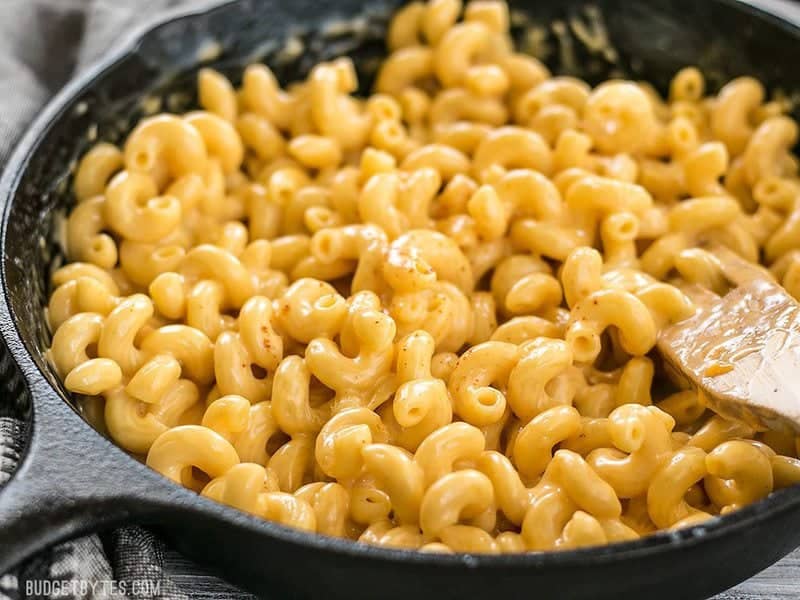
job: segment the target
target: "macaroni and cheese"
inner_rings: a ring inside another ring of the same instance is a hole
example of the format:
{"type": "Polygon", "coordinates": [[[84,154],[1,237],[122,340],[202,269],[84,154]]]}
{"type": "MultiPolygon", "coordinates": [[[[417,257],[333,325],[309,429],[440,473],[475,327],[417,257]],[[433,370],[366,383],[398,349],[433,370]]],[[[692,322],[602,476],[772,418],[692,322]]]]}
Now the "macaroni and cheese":
{"type": "Polygon", "coordinates": [[[759,431],[711,413],[698,393],[669,378],[653,351],[661,329],[695,312],[681,285],[692,282],[721,293],[727,284],[714,257],[699,247],[704,239],[723,244],[752,262],[761,258],[792,295],[800,296],[800,196],[795,121],[766,104],[763,84],[743,76],[707,97],[702,73],[690,66],[678,72],[665,99],[638,82],[615,80],[593,87],[572,77],[553,76],[539,60],[513,50],[506,4],[495,0],[411,2],[397,13],[388,31],[389,54],[379,71],[373,96],[356,98],[357,73],[347,57],[316,65],[306,80],[283,88],[265,64],[247,67],[238,91],[224,75],[205,68],[198,74],[199,110],[145,118],[119,147],[102,142],[82,157],[73,181],[77,204],[68,219],[65,250],[70,263],[55,271],[47,314],[53,334],[49,360],[69,391],[102,407],[102,427],[115,442],[170,480],[254,515],[308,531],[423,552],[516,552],[561,550],[635,539],[653,532],[703,523],[800,481],[798,446],[793,434],[759,431]]]}

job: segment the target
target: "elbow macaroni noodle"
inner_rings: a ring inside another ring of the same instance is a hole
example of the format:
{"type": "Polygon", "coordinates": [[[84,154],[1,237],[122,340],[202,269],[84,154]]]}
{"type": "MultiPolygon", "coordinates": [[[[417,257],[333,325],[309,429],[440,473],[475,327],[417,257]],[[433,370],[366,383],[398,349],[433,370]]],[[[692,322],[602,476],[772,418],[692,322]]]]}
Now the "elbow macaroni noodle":
{"type": "Polygon", "coordinates": [[[388,34],[390,54],[379,71],[374,96],[356,98],[356,72],[348,58],[317,65],[307,80],[284,91],[266,65],[248,66],[238,92],[222,74],[204,68],[198,78],[200,111],[144,119],[121,148],[102,142],[84,155],[74,176],[76,206],[67,220],[65,248],[70,263],[55,272],[47,317],[53,334],[49,360],[69,391],[104,406],[105,429],[115,442],[173,481],[251,514],[309,531],[422,552],[515,552],[560,550],[629,540],[725,514],[800,480],[799,444],[784,432],[760,432],[710,413],[697,393],[673,381],[650,356],[661,329],[694,313],[682,282],[724,292],[727,285],[715,257],[696,246],[705,239],[723,243],[750,261],[764,255],[771,272],[796,298],[800,293],[800,179],[792,152],[798,125],[769,103],[761,83],[743,76],[706,99],[703,75],[691,66],[676,74],[665,101],[646,85],[612,80],[594,88],[572,77],[552,77],[539,61],[512,50],[507,6],[496,0],[410,2],[392,21],[388,34]]]}

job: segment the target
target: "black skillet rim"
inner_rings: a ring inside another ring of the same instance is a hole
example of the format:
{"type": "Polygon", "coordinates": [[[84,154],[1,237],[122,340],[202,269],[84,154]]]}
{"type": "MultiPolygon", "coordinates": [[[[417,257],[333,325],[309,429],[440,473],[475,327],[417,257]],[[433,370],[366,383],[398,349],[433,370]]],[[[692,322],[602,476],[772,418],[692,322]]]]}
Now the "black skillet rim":
{"type": "MultiPolygon", "coordinates": [[[[212,502],[164,479],[173,492],[223,515],[230,522],[246,525],[258,533],[271,536],[283,542],[354,557],[391,563],[404,562],[409,564],[439,567],[466,567],[470,569],[517,569],[576,568],[613,562],[690,547],[700,543],[734,535],[800,505],[800,486],[776,491],[765,499],[723,517],[717,517],[702,525],[678,531],[661,532],[635,541],[561,552],[539,552],[499,555],[473,554],[435,554],[371,546],[344,539],[308,533],[256,518],[226,506],[212,502]]],[[[127,41],[68,83],[45,107],[28,127],[9,159],[0,177],[0,202],[4,203],[0,226],[0,248],[4,252],[0,267],[0,283],[2,290],[0,301],[0,332],[8,350],[23,373],[28,390],[44,389],[58,397],[58,393],[50,384],[33,359],[26,340],[20,334],[8,298],[6,265],[7,229],[13,198],[33,154],[41,148],[42,141],[54,122],[63,117],[79,95],[91,87],[95,80],[116,67],[124,58],[136,52],[145,38],[170,23],[224,11],[228,6],[244,0],[225,0],[194,9],[175,11],[156,21],[137,28],[127,41]]],[[[752,5],[745,0],[714,0],[719,4],[747,13],[795,35],[800,43],[800,21],[792,22],[783,16],[752,5]]],[[[103,437],[81,418],[88,434],[103,437]]],[[[136,461],[120,450],[134,466],[136,461]]]]}

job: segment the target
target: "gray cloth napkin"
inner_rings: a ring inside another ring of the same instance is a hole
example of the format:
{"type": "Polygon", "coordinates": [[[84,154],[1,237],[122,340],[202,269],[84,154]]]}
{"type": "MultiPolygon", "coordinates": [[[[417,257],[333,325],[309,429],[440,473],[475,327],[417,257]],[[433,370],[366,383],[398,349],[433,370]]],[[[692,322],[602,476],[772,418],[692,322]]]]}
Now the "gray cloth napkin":
{"type": "MultiPolygon", "coordinates": [[[[0,0],[0,168],[22,131],[38,110],[70,78],[144,23],[157,20],[162,13],[211,3],[215,0],[0,0]]],[[[245,600],[253,597],[207,573],[169,548],[153,532],[137,527],[128,527],[105,534],[89,536],[57,546],[28,561],[13,573],[0,574],[0,600],[16,600],[24,598],[79,598],[238,599],[245,600]]],[[[800,598],[800,553],[796,553],[758,577],[720,596],[718,600],[756,600],[764,598],[800,598]]],[[[15,404],[8,391],[0,389],[0,487],[7,480],[19,459],[24,443],[24,428],[11,409],[15,404]]],[[[788,0],[750,0],[751,3],[769,4],[776,11],[797,16],[798,7],[788,0]]]]}

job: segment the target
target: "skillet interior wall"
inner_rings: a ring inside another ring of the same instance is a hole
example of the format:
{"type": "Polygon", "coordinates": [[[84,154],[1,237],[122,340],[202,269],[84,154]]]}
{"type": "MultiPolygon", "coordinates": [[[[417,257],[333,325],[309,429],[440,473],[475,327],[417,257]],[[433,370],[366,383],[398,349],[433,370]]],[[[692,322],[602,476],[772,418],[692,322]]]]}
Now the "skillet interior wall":
{"type": "MultiPolygon", "coordinates": [[[[358,68],[363,94],[369,90],[378,61],[385,54],[383,41],[389,14],[401,3],[382,0],[364,7],[359,0],[293,0],[241,0],[204,14],[177,19],[150,31],[133,51],[90,80],[52,123],[40,132],[40,140],[15,192],[8,217],[3,254],[8,299],[20,333],[40,369],[65,399],[69,397],[44,358],[51,337],[43,317],[49,291],[49,274],[65,260],[58,239],[64,216],[72,204],[71,181],[77,158],[97,141],[120,143],[136,122],[151,112],[183,112],[196,106],[195,77],[200,66],[214,66],[238,83],[244,65],[258,60],[269,64],[283,84],[304,77],[315,63],[343,55],[352,56],[358,68]]],[[[645,78],[664,92],[672,75],[683,66],[694,63],[706,74],[711,92],[728,80],[739,75],[755,75],[771,89],[791,94],[800,89],[798,34],[776,19],[753,19],[748,8],[732,0],[652,0],[644,3],[621,0],[511,0],[513,32],[522,48],[544,60],[554,73],[574,75],[595,83],[613,77],[645,78]]]]}

